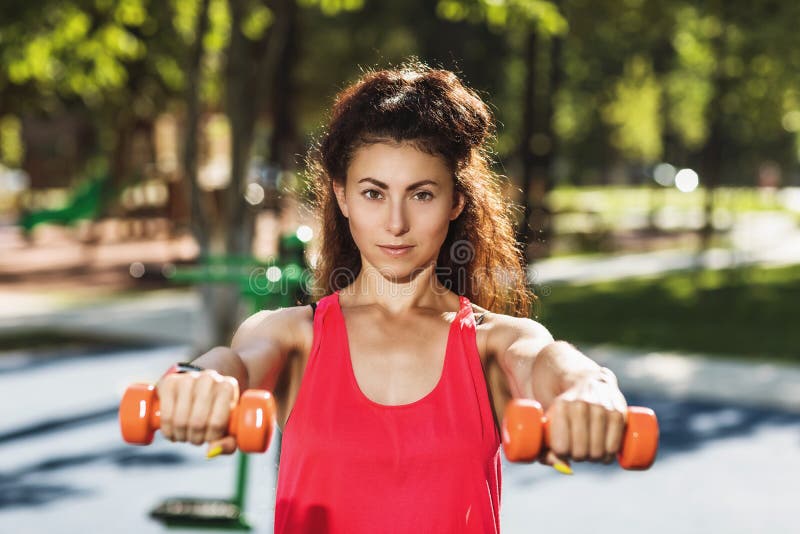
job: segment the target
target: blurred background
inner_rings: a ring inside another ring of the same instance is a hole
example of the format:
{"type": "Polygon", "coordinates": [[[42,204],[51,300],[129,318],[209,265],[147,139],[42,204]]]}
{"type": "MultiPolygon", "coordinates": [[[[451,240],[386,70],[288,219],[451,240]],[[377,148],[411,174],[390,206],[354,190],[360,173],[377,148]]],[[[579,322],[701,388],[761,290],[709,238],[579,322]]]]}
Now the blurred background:
{"type": "Polygon", "coordinates": [[[525,251],[530,284],[538,296],[534,315],[559,339],[566,339],[616,373],[629,404],[653,407],[662,426],[658,460],[647,472],[625,472],[617,467],[575,462],[572,478],[540,465],[503,464],[502,531],[575,532],[586,527],[601,532],[796,532],[800,441],[800,117],[800,3],[786,1],[658,0],[164,0],[1,0],[0,11],[0,530],[10,532],[157,532],[210,527],[272,532],[279,434],[266,454],[205,459],[205,448],[167,442],[158,435],[148,448],[123,443],[117,418],[120,398],[131,381],[156,381],[168,366],[230,341],[231,332],[250,312],[308,301],[308,272],[315,264],[318,232],[303,168],[306,151],[320,131],[334,95],[367,68],[394,66],[411,57],[455,71],[489,103],[499,124],[493,151],[508,199],[517,205],[517,235],[525,251]]]}

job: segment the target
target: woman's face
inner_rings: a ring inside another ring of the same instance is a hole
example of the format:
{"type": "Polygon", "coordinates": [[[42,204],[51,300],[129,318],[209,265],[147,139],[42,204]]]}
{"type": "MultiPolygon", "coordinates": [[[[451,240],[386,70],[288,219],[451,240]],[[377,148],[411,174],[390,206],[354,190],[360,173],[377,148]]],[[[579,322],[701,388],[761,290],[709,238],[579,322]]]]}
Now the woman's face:
{"type": "Polygon", "coordinates": [[[364,261],[382,273],[405,279],[412,271],[424,269],[435,263],[442,245],[447,235],[450,222],[458,217],[464,206],[464,194],[454,192],[453,178],[443,158],[426,154],[407,144],[394,145],[379,143],[360,147],[354,154],[347,172],[345,188],[334,181],[334,191],[341,211],[348,220],[351,233],[364,261]],[[392,254],[381,245],[401,245],[411,247],[400,254],[392,254]]]}

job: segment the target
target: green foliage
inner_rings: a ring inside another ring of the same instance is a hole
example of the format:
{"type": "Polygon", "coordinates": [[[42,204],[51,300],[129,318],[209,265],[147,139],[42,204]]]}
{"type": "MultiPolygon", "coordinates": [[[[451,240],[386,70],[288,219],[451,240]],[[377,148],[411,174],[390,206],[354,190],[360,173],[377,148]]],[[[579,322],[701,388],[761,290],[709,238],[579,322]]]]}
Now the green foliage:
{"type": "Polygon", "coordinates": [[[248,14],[242,25],[242,32],[248,39],[255,40],[261,38],[266,30],[271,24],[273,20],[273,14],[266,6],[260,5],[256,5],[248,14]]]}
{"type": "MultiPolygon", "coordinates": [[[[714,92],[712,79],[716,63],[711,46],[710,39],[720,31],[719,21],[709,16],[703,18],[694,6],[685,6],[676,10],[676,31],[672,41],[675,52],[675,68],[665,76],[665,86],[669,102],[668,120],[670,125],[686,147],[696,149],[702,146],[708,135],[707,109],[714,92]]],[[[728,69],[732,72],[737,63],[729,60],[728,69]]]]}
{"type": "Polygon", "coordinates": [[[346,12],[353,12],[361,10],[364,6],[364,0],[297,0],[298,5],[305,8],[318,7],[325,16],[334,16],[346,12]]]}
{"type": "Polygon", "coordinates": [[[627,279],[612,282],[578,285],[551,285],[547,296],[539,296],[539,318],[558,338],[587,343],[611,343],[651,350],[677,350],[748,358],[797,361],[800,330],[789,327],[796,315],[796,302],[800,295],[800,266],[782,268],[743,268],[736,270],[673,273],[657,278],[627,279]]]}
{"type": "Polygon", "coordinates": [[[195,22],[200,8],[200,0],[170,0],[170,6],[173,13],[172,18],[172,26],[178,32],[185,43],[190,43],[194,41],[195,22]]]}
{"type": "Polygon", "coordinates": [[[523,29],[533,26],[538,31],[548,35],[561,35],[566,32],[568,25],[566,20],[552,2],[544,0],[439,0],[437,4],[437,14],[444,19],[454,21],[467,21],[471,23],[478,23],[485,22],[493,31],[502,32],[523,29]]]}
{"type": "MultiPolygon", "coordinates": [[[[800,18],[800,2],[707,2],[699,0],[455,0],[384,2],[357,0],[298,0],[300,36],[295,64],[292,69],[293,113],[300,138],[323,123],[331,95],[364,66],[396,64],[412,54],[460,72],[491,104],[499,124],[495,152],[503,159],[516,157],[522,120],[520,103],[527,68],[522,51],[526,36],[533,30],[541,36],[540,55],[559,45],[558,90],[550,89],[545,71],[537,73],[537,94],[552,98],[558,174],[580,183],[597,181],[598,170],[628,159],[646,163],[664,159],[687,167],[708,142],[711,123],[719,122],[727,174],[722,181],[751,183],[756,168],[766,157],[791,170],[800,159],[800,35],[794,26],[800,18]]],[[[68,108],[89,109],[103,149],[112,148],[117,119],[131,115],[147,119],[184,97],[189,49],[198,37],[193,34],[201,0],[31,0],[6,3],[0,23],[0,114],[22,116],[29,111],[55,113],[68,108]]],[[[230,0],[210,0],[200,81],[201,100],[205,109],[220,109],[231,30],[230,0]]],[[[264,0],[242,0],[245,8],[241,29],[248,40],[259,40],[270,29],[275,15],[264,0]]],[[[547,118],[537,109],[535,122],[547,118]]]]}
{"type": "Polygon", "coordinates": [[[100,20],[92,20],[90,15],[73,4],[66,3],[53,5],[38,28],[32,29],[12,26],[3,36],[10,36],[0,43],[9,80],[18,85],[30,83],[45,92],[57,92],[66,96],[71,95],[81,96],[89,103],[94,103],[103,92],[121,88],[129,80],[124,62],[141,59],[145,54],[147,49],[143,41],[133,33],[130,24],[141,25],[142,3],[132,0],[120,3],[112,12],[105,12],[100,20]]]}
{"type": "MultiPolygon", "coordinates": [[[[186,26],[178,11],[173,18],[163,4],[146,0],[123,0],[116,2],[48,2],[30,9],[42,9],[44,16],[34,17],[32,12],[0,25],[0,80],[7,79],[10,84],[30,88],[25,96],[38,106],[43,108],[42,101],[67,102],[79,97],[88,108],[112,107],[123,101],[129,104],[138,97],[145,97],[152,101],[153,93],[143,95],[135,89],[145,80],[154,81],[162,94],[179,90],[183,82],[180,64],[184,48],[177,46],[168,27],[164,27],[171,17],[178,30],[186,26]],[[136,81],[130,78],[135,71],[136,81]]],[[[191,7],[192,2],[175,3],[191,7]]]]}
{"type": "Polygon", "coordinates": [[[604,116],[615,128],[611,139],[613,144],[626,156],[634,161],[655,162],[662,156],[661,87],[654,75],[650,62],[642,56],[633,56],[626,66],[624,76],[616,82],[613,100],[606,105],[604,116]]]}
{"type": "Polygon", "coordinates": [[[22,129],[21,122],[18,117],[11,115],[0,117],[0,163],[8,167],[18,167],[21,165],[24,153],[24,146],[22,138],[22,129]]]}
{"type": "Polygon", "coordinates": [[[209,4],[209,9],[208,13],[209,21],[209,31],[204,37],[204,47],[207,53],[213,55],[222,52],[228,45],[230,38],[230,29],[231,19],[230,12],[227,0],[211,0],[209,4]]]}

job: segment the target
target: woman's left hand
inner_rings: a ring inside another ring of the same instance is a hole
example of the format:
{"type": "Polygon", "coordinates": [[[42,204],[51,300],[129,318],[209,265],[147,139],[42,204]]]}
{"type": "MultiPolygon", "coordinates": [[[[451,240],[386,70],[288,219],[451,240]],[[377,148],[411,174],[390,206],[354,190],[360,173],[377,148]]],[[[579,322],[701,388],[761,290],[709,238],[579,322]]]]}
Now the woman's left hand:
{"type": "Polygon", "coordinates": [[[539,458],[540,462],[553,466],[562,473],[571,474],[569,466],[570,460],[600,462],[607,464],[612,463],[621,446],[627,415],[627,403],[624,396],[618,387],[615,375],[608,368],[603,368],[596,373],[592,373],[576,380],[570,387],[553,399],[545,414],[549,422],[549,448],[543,450],[539,458]]]}

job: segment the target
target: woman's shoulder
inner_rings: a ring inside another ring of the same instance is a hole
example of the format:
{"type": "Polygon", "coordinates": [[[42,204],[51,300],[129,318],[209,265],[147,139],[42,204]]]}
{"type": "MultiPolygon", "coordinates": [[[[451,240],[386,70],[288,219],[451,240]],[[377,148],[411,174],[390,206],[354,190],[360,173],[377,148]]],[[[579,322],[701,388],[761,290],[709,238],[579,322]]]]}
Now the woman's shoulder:
{"type": "Polygon", "coordinates": [[[547,338],[549,334],[544,326],[532,319],[525,317],[518,317],[501,313],[493,312],[474,303],[470,302],[475,320],[476,338],[481,358],[484,363],[495,362],[500,364],[499,358],[503,356],[511,345],[516,341],[528,336],[534,336],[538,339],[547,338]]]}
{"type": "Polygon", "coordinates": [[[313,328],[313,308],[308,305],[295,305],[275,309],[261,310],[251,315],[240,325],[235,334],[232,345],[256,338],[267,338],[277,342],[287,350],[301,349],[305,346],[309,328],[313,328]]]}
{"type": "Polygon", "coordinates": [[[475,320],[477,326],[483,325],[491,313],[486,309],[473,303],[470,303],[472,308],[473,313],[475,320]]]}
{"type": "Polygon", "coordinates": [[[483,330],[485,334],[485,352],[486,358],[498,358],[505,354],[508,348],[516,342],[523,339],[534,339],[538,342],[545,340],[552,340],[552,335],[542,324],[535,320],[527,317],[519,317],[490,311],[473,304],[473,311],[475,315],[476,327],[479,332],[483,330]],[[481,315],[483,320],[478,321],[481,315]]]}

